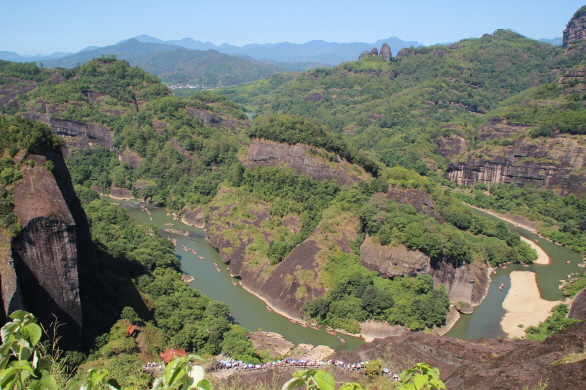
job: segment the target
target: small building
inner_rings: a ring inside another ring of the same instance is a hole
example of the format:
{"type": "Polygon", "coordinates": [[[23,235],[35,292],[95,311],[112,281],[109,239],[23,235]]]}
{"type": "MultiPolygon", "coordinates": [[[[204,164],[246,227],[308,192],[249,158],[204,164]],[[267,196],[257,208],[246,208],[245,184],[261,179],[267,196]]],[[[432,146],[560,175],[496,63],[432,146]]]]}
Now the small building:
{"type": "Polygon", "coordinates": [[[163,361],[167,364],[176,356],[178,356],[183,357],[187,355],[186,351],[184,349],[182,350],[174,348],[170,348],[172,349],[166,349],[165,353],[160,353],[160,356],[163,361]]]}

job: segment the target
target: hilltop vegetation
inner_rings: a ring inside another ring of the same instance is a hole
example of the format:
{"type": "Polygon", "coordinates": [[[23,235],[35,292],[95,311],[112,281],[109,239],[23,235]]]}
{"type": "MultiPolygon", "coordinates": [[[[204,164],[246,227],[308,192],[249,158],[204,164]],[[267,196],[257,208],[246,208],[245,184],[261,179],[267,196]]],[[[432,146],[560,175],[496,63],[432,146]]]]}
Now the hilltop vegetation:
{"type": "Polygon", "coordinates": [[[574,52],[568,55],[563,49],[529,39],[507,30],[498,30],[494,33],[477,39],[466,39],[450,45],[406,49],[390,63],[378,57],[365,57],[360,61],[344,63],[334,68],[311,70],[300,75],[288,74],[271,76],[266,79],[224,91],[233,100],[250,108],[259,114],[294,114],[313,119],[329,126],[333,131],[346,134],[359,149],[372,151],[387,166],[401,165],[426,175],[429,169],[445,168],[447,161],[436,153],[435,140],[444,124],[457,120],[468,126],[475,126],[482,120],[479,115],[491,110],[501,101],[521,91],[553,80],[553,69],[568,69],[583,60],[583,54],[574,52]]]}

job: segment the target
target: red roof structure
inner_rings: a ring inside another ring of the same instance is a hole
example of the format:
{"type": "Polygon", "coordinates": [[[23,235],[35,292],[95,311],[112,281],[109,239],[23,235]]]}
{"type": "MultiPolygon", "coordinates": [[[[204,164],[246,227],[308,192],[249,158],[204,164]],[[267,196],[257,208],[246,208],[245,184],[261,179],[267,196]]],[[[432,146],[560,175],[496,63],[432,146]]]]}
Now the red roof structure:
{"type": "Polygon", "coordinates": [[[136,325],[129,325],[127,329],[127,335],[130,336],[135,336],[134,333],[136,330],[136,325]]]}
{"type": "Polygon", "coordinates": [[[163,361],[167,364],[177,355],[178,356],[183,357],[187,355],[186,351],[174,348],[170,348],[172,349],[167,349],[164,353],[160,353],[160,356],[163,361]]]}

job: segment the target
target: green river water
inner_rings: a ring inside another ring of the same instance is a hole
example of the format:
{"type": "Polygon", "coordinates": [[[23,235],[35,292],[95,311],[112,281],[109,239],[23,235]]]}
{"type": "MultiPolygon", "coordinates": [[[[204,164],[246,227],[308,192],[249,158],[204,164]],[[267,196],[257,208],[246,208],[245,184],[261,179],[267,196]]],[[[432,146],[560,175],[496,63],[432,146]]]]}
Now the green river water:
{"type": "Polygon", "coordinates": [[[162,231],[162,237],[178,239],[175,254],[180,259],[182,270],[197,279],[189,285],[215,300],[222,301],[229,305],[234,322],[250,330],[259,330],[276,332],[295,344],[303,343],[317,345],[326,345],[336,350],[352,350],[363,343],[364,339],[341,334],[346,343],[342,343],[334,336],[329,334],[323,330],[316,330],[291,323],[288,319],[274,312],[268,312],[266,305],[261,299],[243,289],[240,284],[232,285],[239,280],[231,277],[219,254],[205,238],[205,234],[203,230],[185,225],[180,221],[174,221],[166,209],[148,206],[151,216],[142,211],[137,201],[122,201],[109,198],[103,198],[109,202],[123,205],[129,212],[132,219],[140,224],[153,223],[161,229],[172,229],[190,232],[187,237],[162,231]],[[183,245],[196,251],[197,255],[183,250],[183,245]],[[218,263],[221,273],[217,272],[214,263],[218,263]],[[165,226],[164,223],[173,223],[175,226],[165,226]]]}
{"type": "MultiPolygon", "coordinates": [[[[512,224],[507,224],[512,231],[517,231],[522,236],[534,241],[548,254],[551,262],[547,265],[541,265],[535,264],[525,268],[520,265],[508,265],[506,269],[499,268],[496,274],[492,276],[492,280],[488,294],[484,301],[476,307],[472,315],[463,315],[446,336],[466,339],[507,337],[500,325],[501,319],[505,313],[502,304],[511,285],[509,276],[512,271],[524,271],[536,273],[536,279],[542,298],[546,300],[563,300],[562,292],[559,288],[560,280],[567,280],[569,274],[584,271],[577,265],[582,261],[582,257],[577,253],[569,249],[546,240],[533,233],[512,224]],[[502,291],[497,288],[502,282],[505,286],[502,291]]],[[[502,220],[479,210],[471,209],[474,214],[486,217],[491,220],[497,222],[502,220]]]]}
{"type": "MultiPolygon", "coordinates": [[[[122,205],[127,208],[133,220],[140,224],[153,223],[161,229],[174,229],[189,232],[188,237],[162,231],[162,237],[177,239],[176,254],[180,260],[183,271],[197,279],[189,285],[214,299],[227,303],[236,322],[247,329],[277,332],[295,344],[306,343],[317,345],[326,345],[337,350],[351,350],[362,344],[363,339],[342,334],[347,343],[342,343],[335,337],[322,330],[318,331],[291,323],[288,319],[276,313],[267,311],[265,302],[246,291],[239,285],[233,285],[237,280],[230,277],[230,273],[217,252],[205,238],[205,232],[200,229],[188,226],[179,221],[174,221],[165,209],[147,206],[152,215],[142,212],[137,201],[122,201],[106,198],[109,202],[122,205]],[[196,251],[197,255],[183,250],[183,245],[196,251]],[[220,266],[221,272],[217,272],[214,262],[220,266]],[[164,226],[172,222],[174,226],[164,226]]],[[[534,272],[542,298],[548,300],[559,300],[564,297],[558,287],[561,279],[566,279],[570,273],[583,271],[577,265],[583,260],[579,254],[559,245],[550,242],[522,228],[509,224],[510,229],[531,240],[538,240],[538,245],[550,256],[550,264],[525,267],[518,265],[510,265],[505,269],[498,269],[492,280],[487,297],[474,311],[472,315],[463,315],[446,336],[466,339],[506,337],[499,323],[505,313],[502,304],[510,287],[509,274],[515,270],[534,272]],[[502,282],[505,286],[502,291],[497,288],[502,282]]],[[[472,209],[473,213],[484,216],[494,221],[501,220],[478,210],[472,209]]]]}

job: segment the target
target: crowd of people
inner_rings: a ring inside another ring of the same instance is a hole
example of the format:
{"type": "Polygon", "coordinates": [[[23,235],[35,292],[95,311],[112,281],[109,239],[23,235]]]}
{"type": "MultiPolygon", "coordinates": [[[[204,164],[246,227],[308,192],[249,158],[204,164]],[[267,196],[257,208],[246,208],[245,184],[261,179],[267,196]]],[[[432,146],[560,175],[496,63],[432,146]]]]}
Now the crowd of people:
{"type": "MultiPolygon", "coordinates": [[[[209,369],[209,371],[225,370],[231,369],[247,371],[262,370],[278,367],[294,367],[306,369],[309,368],[319,368],[325,366],[334,366],[349,371],[356,371],[360,372],[364,370],[369,361],[365,361],[357,363],[346,363],[340,360],[330,359],[326,361],[318,361],[307,359],[286,359],[260,364],[250,364],[235,360],[229,357],[224,356],[213,364],[209,369]]],[[[382,372],[383,375],[390,377],[394,380],[398,381],[399,377],[397,374],[393,374],[391,370],[383,367],[382,372]]]]}

